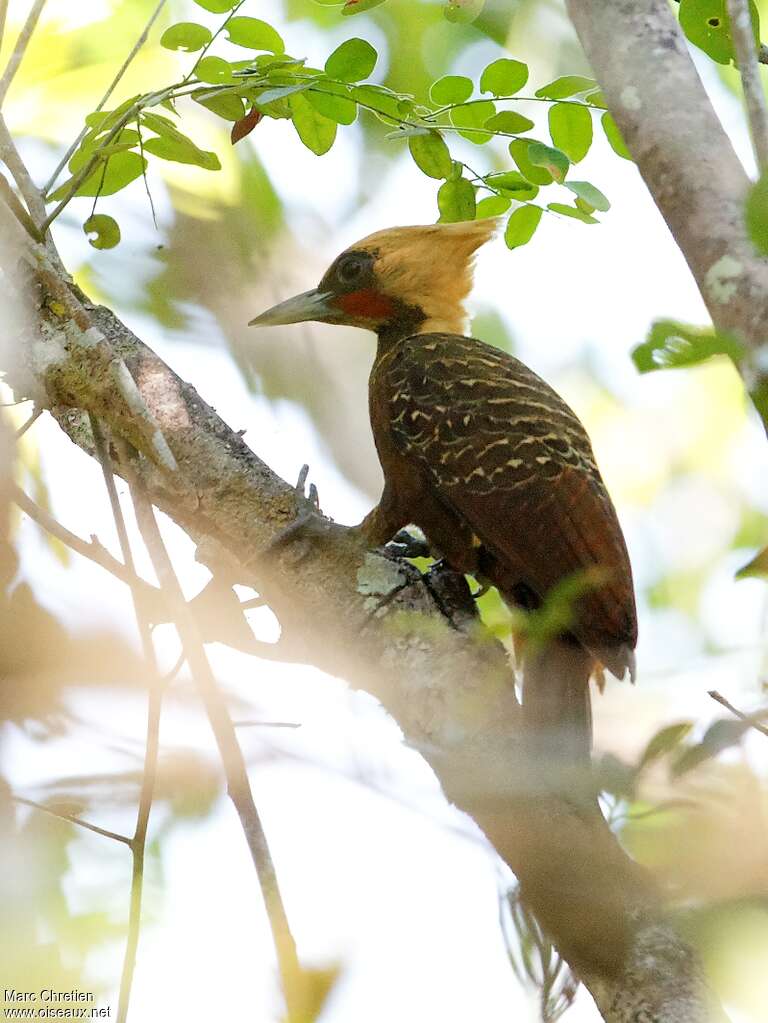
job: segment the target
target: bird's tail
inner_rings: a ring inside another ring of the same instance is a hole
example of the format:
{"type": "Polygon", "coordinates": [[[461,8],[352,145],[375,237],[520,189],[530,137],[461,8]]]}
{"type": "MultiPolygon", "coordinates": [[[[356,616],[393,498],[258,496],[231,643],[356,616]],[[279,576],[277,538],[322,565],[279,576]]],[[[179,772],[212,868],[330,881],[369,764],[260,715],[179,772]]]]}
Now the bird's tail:
{"type": "Polygon", "coordinates": [[[582,793],[593,803],[594,795],[590,774],[592,739],[592,721],[589,682],[595,664],[593,656],[575,641],[554,638],[542,648],[525,650],[523,658],[523,692],[522,703],[524,730],[532,770],[535,777],[570,794],[582,793]]]}

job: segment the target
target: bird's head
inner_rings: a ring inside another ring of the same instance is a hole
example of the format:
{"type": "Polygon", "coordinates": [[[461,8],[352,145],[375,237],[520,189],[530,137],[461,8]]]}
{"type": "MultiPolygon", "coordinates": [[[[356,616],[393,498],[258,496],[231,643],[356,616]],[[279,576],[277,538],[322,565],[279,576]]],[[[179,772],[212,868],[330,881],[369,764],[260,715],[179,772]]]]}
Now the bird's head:
{"type": "Polygon", "coordinates": [[[475,252],[496,230],[499,222],[489,217],[479,221],[393,228],[377,232],[356,243],[335,259],[316,288],[280,303],[249,322],[255,326],[279,325],[311,321],[357,326],[380,333],[390,331],[397,333],[440,332],[464,333],[466,316],[464,301],[471,290],[475,252]]]}

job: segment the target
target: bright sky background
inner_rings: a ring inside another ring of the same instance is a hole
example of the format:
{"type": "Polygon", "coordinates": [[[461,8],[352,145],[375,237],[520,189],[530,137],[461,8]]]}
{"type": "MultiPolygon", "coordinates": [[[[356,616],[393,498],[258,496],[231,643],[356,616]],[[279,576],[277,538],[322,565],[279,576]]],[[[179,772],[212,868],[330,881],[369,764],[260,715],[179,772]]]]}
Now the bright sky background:
{"type": "MultiPolygon", "coordinates": [[[[343,975],[323,1018],[338,1023],[401,1023],[536,1020],[536,1001],[522,992],[510,970],[498,926],[497,879],[507,876],[472,824],[446,804],[432,775],[373,701],[313,669],[254,661],[216,646],[210,650],[219,677],[252,705],[250,717],[301,723],[294,731],[242,730],[256,799],[262,812],[302,959],[310,966],[340,961],[343,975]]],[[[614,207],[598,228],[547,216],[534,243],[512,254],[497,240],[480,254],[473,304],[492,307],[506,319],[522,359],[555,383],[585,419],[625,527],[638,582],[661,561],[667,568],[695,563],[730,534],[733,510],[720,495],[725,486],[742,486],[767,511],[768,451],[755,421],[743,418],[743,400],[734,374],[724,365],[639,378],[628,355],[659,316],[704,324],[706,313],[682,259],[631,164],[619,161],[598,140],[585,173],[609,194],[614,207]],[[726,458],[678,485],[649,516],[648,496],[664,459],[726,427],[737,436],[726,458]],[[616,414],[572,367],[585,351],[623,404],[616,414]],[[726,412],[710,404],[716,392],[726,412]]],[[[224,798],[209,818],[178,827],[163,846],[162,880],[150,869],[132,1016],[136,1023],[249,1019],[269,1023],[279,1017],[272,949],[253,872],[234,813],[224,798]]],[[[598,745],[626,754],[641,748],[658,725],[684,715],[706,722],[717,714],[706,692],[716,687],[740,703],[753,699],[763,656],[764,585],[731,579],[739,559],[725,566],[706,592],[702,615],[729,654],[705,655],[680,614],[642,610],[638,687],[631,692],[615,683],[596,704],[598,745]]],[[[311,255],[294,270],[299,290],[313,286],[325,264],[357,237],[395,222],[416,223],[434,219],[434,185],[397,153],[374,201],[350,215],[358,157],[354,133],[342,131],[332,152],[319,160],[300,146],[286,122],[265,122],[252,138],[290,211],[290,222],[311,255]]],[[[348,484],[329,460],[304,412],[288,401],[273,405],[249,393],[222,342],[205,346],[168,339],[153,322],[129,314],[126,321],[251,442],[259,455],[288,480],[308,461],[325,510],[342,523],[360,520],[371,501],[348,484]]],[[[115,742],[138,754],[143,740],[144,707],[128,695],[88,689],[71,700],[87,725],[63,740],[37,745],[7,728],[2,738],[3,767],[21,792],[52,778],[135,766],[131,756],[114,752],[115,742]]],[[[128,594],[96,567],[78,559],[64,572],[31,522],[21,525],[22,571],[43,603],[72,629],[105,622],[134,635],[128,594]]],[[[84,536],[94,532],[115,551],[114,531],[98,468],[46,417],[33,427],[57,518],[84,536]]],[[[106,883],[116,919],[126,911],[129,879],[128,853],[85,834],[74,847],[67,893],[73,908],[100,903],[106,883]]],[[[206,722],[192,702],[170,696],[163,721],[163,750],[204,750],[216,762],[206,722]]],[[[335,42],[301,24],[281,25],[279,2],[264,2],[258,13],[282,30],[291,50],[319,60],[335,42]]],[[[735,144],[748,166],[752,158],[737,106],[702,60],[700,65],[735,144]]],[[[165,529],[176,565],[191,596],[206,579],[186,538],[169,522],[165,529]]],[[[143,216],[142,232],[103,259],[119,275],[123,260],[143,255],[152,225],[139,190],[124,201],[143,216]]],[[[83,236],[66,228],[56,236],[67,264],[76,267],[88,254],[83,236]]],[[[99,6],[51,0],[45,16],[89,21],[99,6]]],[[[94,978],[118,977],[122,948],[117,944],[92,959],[94,978]]],[[[497,51],[484,43],[464,54],[456,71],[475,74],[497,51]]],[[[363,18],[341,25],[336,36],[377,34],[363,18]]],[[[276,638],[270,612],[252,613],[259,637],[276,638]]],[[[587,995],[567,1017],[575,1023],[596,1018],[587,995]]],[[[97,821],[107,827],[132,828],[122,809],[97,821]]],[[[160,654],[169,665],[175,660],[175,640],[165,632],[160,654]]],[[[156,189],[161,225],[170,212],[161,186],[156,189]]],[[[24,113],[10,105],[10,121],[24,113]]],[[[206,316],[204,330],[218,331],[206,316]]]]}

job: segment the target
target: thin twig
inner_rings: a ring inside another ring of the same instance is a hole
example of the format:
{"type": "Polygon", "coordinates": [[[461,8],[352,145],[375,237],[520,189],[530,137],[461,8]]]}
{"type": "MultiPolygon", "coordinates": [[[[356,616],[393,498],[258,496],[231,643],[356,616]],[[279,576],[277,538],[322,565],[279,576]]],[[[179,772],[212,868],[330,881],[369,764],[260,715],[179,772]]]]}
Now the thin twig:
{"type": "Polygon", "coordinates": [[[294,939],[287,918],[269,846],[251,790],[246,766],[233,723],[215,679],[196,624],[187,604],[160,533],[149,498],[138,474],[129,470],[128,475],[139,527],[160,583],[168,598],[176,626],[186,654],[191,673],[200,693],[219,750],[227,781],[227,791],[238,813],[260,884],[276,950],[289,1019],[299,1018],[297,1008],[294,1004],[301,971],[294,939]]]}
{"type": "Polygon", "coordinates": [[[6,23],[8,4],[8,0],[0,0],[0,46],[2,46],[6,23]]]}
{"type": "Polygon", "coordinates": [[[727,7],[736,62],[740,74],[751,139],[759,172],[762,176],[768,169],[768,110],[759,71],[758,55],[753,32],[751,14],[748,0],[727,0],[727,7]]]}
{"type": "Polygon", "coordinates": [[[6,179],[4,175],[0,173],[0,196],[25,230],[36,242],[42,242],[43,238],[29,214],[20,201],[6,179]]]}
{"type": "Polygon", "coordinates": [[[17,441],[23,437],[24,435],[43,413],[43,408],[37,408],[16,432],[13,438],[17,441]]]}
{"type": "Polygon", "coordinates": [[[130,846],[132,841],[128,837],[90,823],[74,815],[69,814],[63,811],[57,811],[46,805],[14,794],[12,798],[16,802],[30,807],[67,822],[74,824],[99,835],[130,846]]]}
{"type": "Polygon", "coordinates": [[[768,710],[760,711],[750,715],[741,711],[734,706],[723,696],[716,689],[708,692],[709,696],[728,710],[737,718],[747,723],[757,731],[768,736],[768,726],[763,725],[759,722],[759,718],[768,715],[768,710]]]}
{"type": "Polygon", "coordinates": [[[0,78],[0,106],[1,108],[8,90],[25,54],[28,45],[34,32],[46,1],[47,0],[36,0],[19,35],[4,72],[0,78]]]}
{"type": "Polygon", "coordinates": [[[156,598],[158,591],[112,555],[97,540],[85,541],[62,525],[46,511],[32,501],[20,487],[11,482],[10,487],[11,498],[18,507],[43,529],[80,555],[101,566],[122,582],[136,587],[147,596],[156,598]]]}
{"type": "Polygon", "coordinates": [[[5,122],[4,117],[0,113],[0,158],[8,168],[27,206],[30,215],[41,237],[45,236],[45,229],[40,226],[45,218],[45,206],[40,191],[34,183],[21,157],[5,122]]]}
{"type": "MultiPolygon", "coordinates": [[[[152,641],[151,628],[142,608],[141,590],[137,587],[131,586],[134,609],[145,661],[147,665],[149,690],[144,760],[135,832],[130,844],[133,857],[128,926],[119,994],[117,1023],[124,1023],[127,1019],[140,934],[146,840],[149,820],[156,785],[163,684],[158,675],[156,655],[152,641]]],[[[135,577],[135,565],[124,517],[116,487],[110,454],[98,418],[89,415],[97,456],[101,466],[124,562],[135,577]]]]}
{"type": "MultiPolygon", "coordinates": [[[[102,110],[134,59],[147,40],[150,31],[168,0],[160,0],[130,52],[94,111],[98,112],[102,110]]],[[[89,129],[87,124],[82,130],[63,156],[44,188],[44,194],[48,193],[55,183],[59,175],[79,146],[89,129]]]]}

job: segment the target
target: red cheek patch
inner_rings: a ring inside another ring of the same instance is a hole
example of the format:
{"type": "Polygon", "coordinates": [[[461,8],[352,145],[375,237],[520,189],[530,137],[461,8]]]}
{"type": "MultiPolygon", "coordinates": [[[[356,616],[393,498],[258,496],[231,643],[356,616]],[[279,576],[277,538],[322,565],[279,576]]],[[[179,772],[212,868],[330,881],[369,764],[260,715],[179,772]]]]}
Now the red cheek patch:
{"type": "Polygon", "coordinates": [[[392,317],[396,311],[394,302],[374,289],[363,289],[339,296],[333,303],[346,314],[352,317],[377,321],[392,317]]]}

